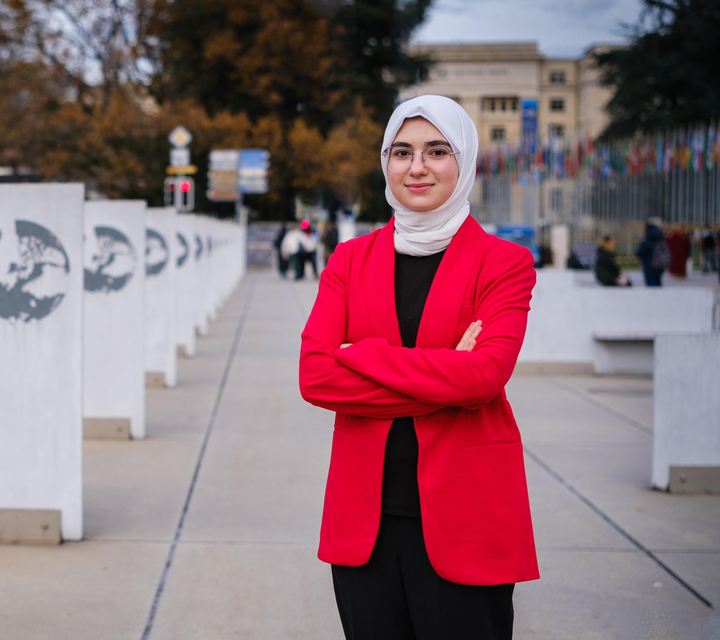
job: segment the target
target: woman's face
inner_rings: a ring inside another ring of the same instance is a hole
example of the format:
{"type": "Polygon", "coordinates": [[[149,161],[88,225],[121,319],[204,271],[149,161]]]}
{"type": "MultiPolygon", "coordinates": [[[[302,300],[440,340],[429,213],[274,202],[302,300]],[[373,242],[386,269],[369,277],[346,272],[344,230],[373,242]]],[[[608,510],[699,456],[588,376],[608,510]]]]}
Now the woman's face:
{"type": "Polygon", "coordinates": [[[394,154],[391,149],[388,159],[388,181],[392,193],[405,209],[417,211],[427,211],[435,209],[445,203],[455,190],[459,176],[459,167],[455,156],[448,155],[444,160],[441,154],[436,154],[432,159],[428,158],[423,163],[422,152],[429,147],[445,146],[451,152],[451,147],[444,135],[430,122],[421,117],[415,117],[404,121],[393,142],[393,149],[407,149],[407,153],[394,154]],[[414,152],[411,162],[409,158],[409,151],[414,152]]]}

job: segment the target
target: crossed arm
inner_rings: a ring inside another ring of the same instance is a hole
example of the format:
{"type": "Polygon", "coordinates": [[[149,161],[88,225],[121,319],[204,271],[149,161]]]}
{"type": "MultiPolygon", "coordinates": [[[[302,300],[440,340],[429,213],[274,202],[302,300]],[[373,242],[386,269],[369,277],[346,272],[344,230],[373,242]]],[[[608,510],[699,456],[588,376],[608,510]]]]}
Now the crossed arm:
{"type": "Polygon", "coordinates": [[[524,255],[485,288],[476,303],[472,323],[455,349],[428,349],[396,347],[383,338],[368,338],[351,345],[345,343],[347,327],[347,300],[345,283],[346,257],[344,247],[340,244],[323,274],[317,298],[303,334],[300,364],[300,386],[303,397],[312,404],[338,412],[365,417],[394,419],[398,417],[426,415],[448,406],[475,407],[490,401],[502,390],[511,375],[524,335],[531,290],[535,279],[531,255],[524,255]],[[486,318],[483,325],[478,318],[486,318]]]}

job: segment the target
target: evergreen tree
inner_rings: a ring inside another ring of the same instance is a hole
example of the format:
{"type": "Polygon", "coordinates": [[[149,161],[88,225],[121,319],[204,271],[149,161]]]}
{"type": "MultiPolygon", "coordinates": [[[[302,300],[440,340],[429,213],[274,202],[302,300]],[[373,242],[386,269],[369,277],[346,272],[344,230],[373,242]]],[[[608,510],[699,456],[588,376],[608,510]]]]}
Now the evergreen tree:
{"type": "Polygon", "coordinates": [[[720,0],[643,0],[643,8],[638,24],[627,28],[632,42],[629,47],[599,54],[596,59],[601,71],[603,84],[615,88],[615,94],[607,106],[611,120],[603,136],[618,136],[716,118],[720,115],[720,40],[720,0]]]}

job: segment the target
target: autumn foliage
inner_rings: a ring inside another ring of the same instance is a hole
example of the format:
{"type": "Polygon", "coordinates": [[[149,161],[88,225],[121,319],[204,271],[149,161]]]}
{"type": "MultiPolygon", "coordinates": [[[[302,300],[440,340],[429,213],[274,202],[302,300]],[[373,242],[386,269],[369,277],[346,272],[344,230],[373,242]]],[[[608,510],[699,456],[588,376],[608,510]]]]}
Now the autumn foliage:
{"type": "MultiPolygon", "coordinates": [[[[153,205],[161,204],[169,147],[167,134],[180,123],[193,133],[192,160],[200,168],[196,177],[200,208],[213,208],[204,198],[207,157],[211,149],[262,147],[271,153],[270,193],[256,202],[261,209],[286,216],[296,195],[312,201],[328,190],[346,206],[371,201],[372,175],[378,171],[382,124],[397,88],[388,61],[390,48],[400,49],[408,29],[406,19],[396,30],[396,37],[370,38],[372,48],[348,30],[348,9],[334,17],[319,13],[309,0],[17,0],[0,0],[0,166],[47,180],[84,181],[90,192],[113,198],[143,198],[153,205]]],[[[403,17],[394,0],[359,1],[354,9],[368,3],[386,11],[378,26],[392,35],[393,19],[403,17]]],[[[417,25],[429,0],[403,3],[412,10],[417,25]]]]}

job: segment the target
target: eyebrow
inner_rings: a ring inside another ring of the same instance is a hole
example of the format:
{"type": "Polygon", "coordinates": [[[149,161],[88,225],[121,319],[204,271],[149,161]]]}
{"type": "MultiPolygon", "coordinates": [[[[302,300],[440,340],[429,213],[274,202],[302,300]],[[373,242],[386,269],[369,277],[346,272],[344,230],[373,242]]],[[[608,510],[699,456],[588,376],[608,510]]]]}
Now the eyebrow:
{"type": "MultiPolygon", "coordinates": [[[[451,146],[449,142],[445,140],[433,140],[425,143],[425,147],[435,146],[440,145],[451,146]]],[[[412,148],[412,145],[406,142],[399,141],[392,144],[391,147],[395,147],[412,148]]]]}

